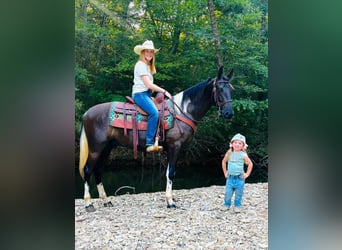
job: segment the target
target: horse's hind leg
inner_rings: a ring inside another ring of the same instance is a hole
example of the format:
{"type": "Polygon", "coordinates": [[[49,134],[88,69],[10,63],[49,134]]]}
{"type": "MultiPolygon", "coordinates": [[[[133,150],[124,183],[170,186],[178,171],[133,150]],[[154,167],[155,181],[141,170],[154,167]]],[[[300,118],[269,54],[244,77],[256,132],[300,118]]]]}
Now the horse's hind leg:
{"type": "Polygon", "coordinates": [[[93,212],[96,210],[91,200],[90,191],[89,193],[90,180],[93,173],[95,177],[95,181],[97,185],[97,188],[99,192],[99,197],[104,199],[106,198],[106,194],[104,190],[103,186],[101,182],[101,169],[99,163],[99,153],[90,153],[88,159],[87,163],[84,169],[84,180],[85,178],[84,187],[84,192],[85,208],[87,212],[93,212]]]}
{"type": "Polygon", "coordinates": [[[96,183],[99,196],[103,201],[104,206],[107,207],[113,207],[113,205],[110,200],[108,200],[103,184],[101,179],[102,173],[102,168],[98,168],[94,170],[95,181],[96,183]]]}
{"type": "Polygon", "coordinates": [[[94,212],[95,210],[95,209],[91,201],[91,198],[89,190],[90,182],[90,178],[92,173],[89,167],[88,163],[87,163],[84,169],[84,176],[85,180],[84,185],[84,194],[85,208],[87,212],[94,212]]]}
{"type": "Polygon", "coordinates": [[[94,169],[94,173],[95,181],[96,183],[99,196],[99,198],[101,198],[105,207],[113,207],[113,205],[110,200],[108,200],[102,181],[102,174],[104,169],[103,167],[108,156],[111,151],[112,148],[109,142],[103,149],[101,154],[96,164],[96,166],[94,169]]]}

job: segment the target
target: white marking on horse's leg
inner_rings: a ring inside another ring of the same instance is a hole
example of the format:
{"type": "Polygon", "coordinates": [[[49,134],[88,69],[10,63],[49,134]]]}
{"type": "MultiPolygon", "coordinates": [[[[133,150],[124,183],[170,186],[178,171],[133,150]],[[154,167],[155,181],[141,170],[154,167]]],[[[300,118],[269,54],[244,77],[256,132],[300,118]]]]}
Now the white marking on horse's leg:
{"type": "Polygon", "coordinates": [[[97,186],[98,193],[100,198],[103,200],[104,200],[108,197],[107,196],[102,183],[99,183],[97,186]]]}
{"type": "Polygon", "coordinates": [[[91,203],[91,198],[89,190],[89,184],[88,186],[87,182],[85,182],[84,187],[84,199],[86,206],[89,206],[91,203]]]}
{"type": "Polygon", "coordinates": [[[99,196],[102,200],[103,202],[105,207],[111,207],[113,206],[110,200],[108,200],[106,193],[104,189],[104,187],[102,183],[99,183],[97,186],[97,191],[98,189],[99,196]]]}
{"type": "Polygon", "coordinates": [[[172,197],[172,182],[169,178],[169,166],[167,167],[166,176],[166,200],[168,205],[173,205],[174,203],[172,197]]]}

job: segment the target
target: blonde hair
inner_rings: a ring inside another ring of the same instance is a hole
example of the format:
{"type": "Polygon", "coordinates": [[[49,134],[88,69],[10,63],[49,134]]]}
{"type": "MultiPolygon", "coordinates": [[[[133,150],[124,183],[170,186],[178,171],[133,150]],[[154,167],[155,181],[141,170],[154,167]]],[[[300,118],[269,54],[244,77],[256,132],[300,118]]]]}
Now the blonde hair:
{"type": "MultiPolygon", "coordinates": [[[[233,149],[232,145],[230,143],[228,151],[226,153],[228,156],[228,161],[230,157],[233,152],[234,152],[233,149]]],[[[247,146],[244,142],[244,146],[241,151],[246,152],[247,152],[247,146]]]]}
{"type": "Polygon", "coordinates": [[[152,73],[152,75],[156,73],[155,60],[155,53],[153,53],[153,59],[152,57],[151,62],[147,61],[145,58],[144,53],[143,55],[144,50],[142,50],[140,54],[140,56],[139,60],[143,61],[145,64],[149,65],[151,73],[152,73]]]}
{"type": "Polygon", "coordinates": [[[229,148],[229,149],[226,154],[227,154],[227,160],[229,160],[231,155],[233,151],[232,148],[229,148]]]}

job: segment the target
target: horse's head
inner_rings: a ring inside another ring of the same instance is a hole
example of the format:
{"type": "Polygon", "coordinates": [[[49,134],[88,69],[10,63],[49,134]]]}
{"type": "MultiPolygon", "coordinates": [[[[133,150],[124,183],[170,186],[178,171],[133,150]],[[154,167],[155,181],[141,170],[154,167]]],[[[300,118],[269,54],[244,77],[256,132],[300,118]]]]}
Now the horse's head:
{"type": "Polygon", "coordinates": [[[218,73],[217,77],[213,80],[213,95],[214,101],[218,109],[220,116],[224,118],[225,119],[229,119],[234,115],[234,111],[232,105],[231,93],[232,85],[231,86],[230,81],[232,78],[233,74],[233,70],[230,71],[228,75],[224,76],[223,71],[223,67],[221,66],[218,72],[218,73]]]}

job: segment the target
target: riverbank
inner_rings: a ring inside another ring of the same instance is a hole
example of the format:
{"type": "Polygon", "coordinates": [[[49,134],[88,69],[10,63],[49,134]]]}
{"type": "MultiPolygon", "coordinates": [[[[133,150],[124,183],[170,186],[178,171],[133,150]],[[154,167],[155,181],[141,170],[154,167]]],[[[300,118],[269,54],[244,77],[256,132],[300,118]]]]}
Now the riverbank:
{"type": "Polygon", "coordinates": [[[268,249],[268,183],[256,183],[252,184],[246,183],[243,201],[243,209],[240,213],[236,213],[232,210],[222,211],[224,191],[225,186],[214,186],[201,188],[177,190],[173,191],[177,209],[166,209],[165,192],[130,194],[109,197],[114,206],[109,208],[104,207],[99,199],[93,200],[96,211],[92,213],[86,213],[84,206],[84,201],[80,199],[75,199],[75,249],[235,249],[268,249]]]}

